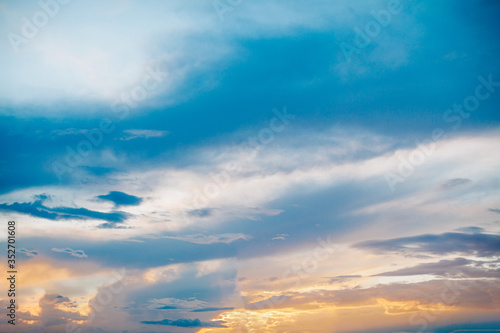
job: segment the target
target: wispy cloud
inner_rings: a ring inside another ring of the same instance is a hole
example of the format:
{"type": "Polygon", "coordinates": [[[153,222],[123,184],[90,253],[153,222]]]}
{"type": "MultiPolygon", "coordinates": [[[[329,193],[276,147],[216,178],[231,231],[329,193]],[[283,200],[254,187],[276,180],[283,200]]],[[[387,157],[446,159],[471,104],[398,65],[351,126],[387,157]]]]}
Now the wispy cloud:
{"type": "Polygon", "coordinates": [[[163,236],[163,238],[167,238],[180,240],[192,243],[201,244],[231,243],[240,240],[247,240],[251,239],[251,236],[245,234],[239,233],[228,233],[226,234],[213,234],[209,235],[199,234],[188,235],[178,236],[163,236]]]}
{"type": "Polygon", "coordinates": [[[396,238],[387,240],[373,241],[367,241],[353,245],[356,247],[370,249],[380,252],[398,252],[417,255],[422,254],[429,254],[442,255],[456,253],[475,255],[483,257],[496,257],[500,252],[500,235],[479,233],[449,233],[435,235],[428,234],[410,237],[396,238]]]}
{"type": "Polygon", "coordinates": [[[38,255],[38,252],[34,250],[30,250],[23,248],[19,248],[21,249],[16,250],[20,253],[24,254],[29,257],[33,257],[38,255]]]}
{"type": "Polygon", "coordinates": [[[66,253],[74,257],[81,258],[88,258],[88,257],[83,250],[74,250],[70,248],[66,248],[62,249],[58,248],[52,248],[52,251],[62,253],[66,253]]]}
{"type": "Polygon", "coordinates": [[[134,129],[131,129],[122,131],[128,135],[123,137],[122,136],[121,140],[128,140],[139,139],[160,138],[166,136],[168,133],[168,131],[154,130],[134,129]]]}
{"type": "Polygon", "coordinates": [[[53,135],[59,136],[72,135],[76,135],[83,134],[90,131],[88,130],[90,129],[84,129],[70,128],[66,128],[68,129],[60,130],[54,130],[50,133],[53,135]]]}
{"type": "Polygon", "coordinates": [[[272,238],[272,240],[285,240],[287,236],[288,237],[289,235],[287,234],[278,234],[278,235],[272,238]]]}
{"type": "Polygon", "coordinates": [[[155,325],[161,325],[181,327],[226,327],[223,325],[224,321],[217,321],[205,322],[201,321],[197,318],[195,319],[179,319],[175,320],[165,319],[158,321],[141,321],[142,324],[155,325]]]}

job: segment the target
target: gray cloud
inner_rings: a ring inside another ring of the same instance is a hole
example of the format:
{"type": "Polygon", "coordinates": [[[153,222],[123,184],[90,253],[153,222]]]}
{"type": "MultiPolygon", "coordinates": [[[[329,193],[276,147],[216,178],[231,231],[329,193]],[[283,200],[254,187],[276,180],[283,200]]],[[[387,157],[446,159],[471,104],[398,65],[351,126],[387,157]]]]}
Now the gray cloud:
{"type": "Polygon", "coordinates": [[[340,283],[348,281],[354,279],[363,277],[360,275],[339,275],[341,276],[329,277],[328,276],[329,282],[330,283],[340,283]]]}
{"type": "Polygon", "coordinates": [[[499,261],[490,262],[470,260],[463,258],[456,258],[452,260],[444,260],[434,263],[423,263],[413,267],[405,268],[394,271],[386,272],[374,275],[375,276],[410,276],[428,274],[447,277],[459,277],[463,278],[465,277],[478,278],[483,277],[487,278],[496,277],[500,277],[500,269],[492,269],[484,268],[482,264],[492,263],[496,264],[499,261]]]}
{"type": "Polygon", "coordinates": [[[223,325],[224,321],[215,321],[207,322],[201,321],[197,318],[195,319],[180,319],[174,320],[164,319],[160,321],[141,321],[142,324],[155,325],[163,325],[181,327],[226,327],[223,325]]]}
{"type": "Polygon", "coordinates": [[[206,208],[202,209],[196,209],[187,211],[188,216],[197,217],[208,217],[212,215],[213,213],[213,209],[209,208],[206,208]]]}
{"type": "Polygon", "coordinates": [[[439,255],[454,253],[458,253],[488,257],[497,256],[500,252],[500,235],[488,234],[443,233],[438,235],[427,234],[410,237],[397,238],[386,240],[375,240],[367,241],[355,244],[354,247],[359,248],[373,250],[380,253],[389,252],[398,252],[410,254],[420,254],[425,253],[439,255]]]}
{"type": "Polygon", "coordinates": [[[472,180],[471,179],[461,178],[454,178],[456,179],[451,179],[447,181],[440,185],[441,189],[446,190],[450,190],[464,186],[472,182],[472,180]]]}
{"type": "Polygon", "coordinates": [[[463,227],[455,229],[455,231],[457,231],[467,233],[471,233],[475,234],[482,233],[485,231],[483,228],[480,227],[471,226],[467,227],[463,227]]]}

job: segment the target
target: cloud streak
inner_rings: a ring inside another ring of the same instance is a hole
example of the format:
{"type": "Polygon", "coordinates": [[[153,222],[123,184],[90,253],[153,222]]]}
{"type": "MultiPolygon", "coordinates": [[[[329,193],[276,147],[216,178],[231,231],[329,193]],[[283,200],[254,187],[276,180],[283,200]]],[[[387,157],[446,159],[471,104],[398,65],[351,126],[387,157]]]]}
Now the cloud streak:
{"type": "Polygon", "coordinates": [[[60,253],[66,253],[74,257],[81,258],[88,258],[88,257],[83,250],[74,250],[70,248],[66,248],[62,249],[58,248],[52,248],[52,251],[60,253]]]}

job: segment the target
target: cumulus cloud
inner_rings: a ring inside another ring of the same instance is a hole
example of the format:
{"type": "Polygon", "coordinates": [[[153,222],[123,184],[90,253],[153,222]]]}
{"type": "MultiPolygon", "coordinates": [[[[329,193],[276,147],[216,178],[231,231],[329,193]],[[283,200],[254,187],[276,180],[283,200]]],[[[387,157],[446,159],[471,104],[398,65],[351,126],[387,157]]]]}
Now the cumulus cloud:
{"type": "Polygon", "coordinates": [[[46,293],[39,301],[39,306],[41,310],[40,316],[34,317],[40,323],[42,328],[46,328],[50,327],[52,332],[62,332],[65,324],[71,321],[82,320],[86,320],[87,317],[80,315],[78,311],[74,310],[75,304],[67,297],[53,293],[46,293]]]}

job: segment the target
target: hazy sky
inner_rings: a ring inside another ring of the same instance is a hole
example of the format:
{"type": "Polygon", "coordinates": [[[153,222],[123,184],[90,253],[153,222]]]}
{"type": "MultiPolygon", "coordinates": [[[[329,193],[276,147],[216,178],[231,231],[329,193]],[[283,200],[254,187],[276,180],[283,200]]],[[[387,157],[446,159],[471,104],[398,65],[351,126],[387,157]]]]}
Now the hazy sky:
{"type": "MultiPolygon", "coordinates": [[[[488,333],[500,330],[500,130],[499,1],[490,0],[452,1],[365,0],[355,1],[256,0],[156,1],[0,0],[0,217],[3,222],[1,245],[6,248],[7,221],[15,219],[18,270],[16,327],[8,324],[6,315],[8,280],[2,279],[0,331],[57,333],[244,332],[282,333],[383,332],[488,333]]],[[[0,268],[7,272],[6,251],[1,252],[0,268]]]]}

